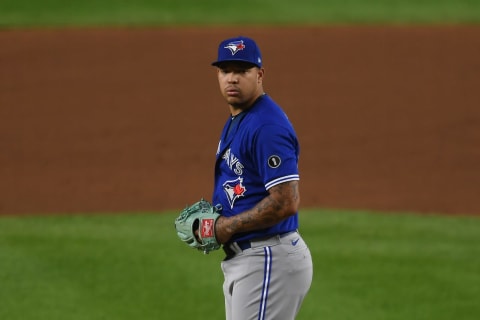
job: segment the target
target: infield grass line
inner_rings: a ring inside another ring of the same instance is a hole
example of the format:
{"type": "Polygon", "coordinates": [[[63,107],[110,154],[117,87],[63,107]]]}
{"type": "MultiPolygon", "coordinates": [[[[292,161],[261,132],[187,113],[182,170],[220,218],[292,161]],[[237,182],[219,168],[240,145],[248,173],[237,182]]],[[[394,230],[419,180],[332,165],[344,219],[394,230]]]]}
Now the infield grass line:
{"type": "Polygon", "coordinates": [[[167,0],[160,1],[152,0],[72,0],[68,1],[60,0],[39,1],[35,0],[0,0],[0,27],[54,27],[77,26],[171,26],[192,25],[201,26],[224,25],[304,25],[333,24],[467,24],[480,23],[480,2],[469,0],[389,0],[348,0],[344,1],[330,0],[317,1],[313,0],[298,0],[293,3],[286,0],[246,0],[239,2],[226,2],[219,0],[208,0],[204,1],[190,0],[179,1],[167,0]]]}

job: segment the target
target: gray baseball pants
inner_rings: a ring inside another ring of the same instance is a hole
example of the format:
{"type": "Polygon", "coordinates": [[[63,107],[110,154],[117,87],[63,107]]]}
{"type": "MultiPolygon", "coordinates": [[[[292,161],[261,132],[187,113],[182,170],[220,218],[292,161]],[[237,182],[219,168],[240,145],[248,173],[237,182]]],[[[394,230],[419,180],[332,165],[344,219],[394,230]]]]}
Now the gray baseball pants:
{"type": "Polygon", "coordinates": [[[312,281],[313,269],[311,254],[306,244],[298,232],[294,232],[282,237],[278,236],[251,242],[251,248],[242,251],[234,242],[230,247],[236,254],[232,257],[227,257],[221,264],[225,279],[223,289],[225,298],[226,320],[293,320],[299,311],[301,304],[309,289],[312,281]]]}

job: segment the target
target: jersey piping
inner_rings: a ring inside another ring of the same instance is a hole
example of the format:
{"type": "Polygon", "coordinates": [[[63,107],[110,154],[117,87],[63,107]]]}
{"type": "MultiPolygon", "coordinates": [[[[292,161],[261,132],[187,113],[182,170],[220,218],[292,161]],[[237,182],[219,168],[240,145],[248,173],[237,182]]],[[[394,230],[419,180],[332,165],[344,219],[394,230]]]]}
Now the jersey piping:
{"type": "Polygon", "coordinates": [[[294,181],[299,180],[299,175],[297,174],[293,174],[295,175],[290,175],[278,178],[273,180],[269,182],[265,185],[266,190],[268,190],[273,187],[279,184],[290,181],[294,181]]]}

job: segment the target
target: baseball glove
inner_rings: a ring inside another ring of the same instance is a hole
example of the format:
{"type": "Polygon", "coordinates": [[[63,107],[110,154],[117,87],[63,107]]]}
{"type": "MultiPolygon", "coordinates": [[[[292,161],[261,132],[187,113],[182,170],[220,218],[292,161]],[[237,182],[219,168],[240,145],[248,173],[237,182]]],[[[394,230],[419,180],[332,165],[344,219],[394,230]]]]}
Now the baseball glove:
{"type": "Polygon", "coordinates": [[[202,198],[199,202],[185,208],[175,220],[175,227],[179,238],[184,242],[191,247],[202,251],[206,254],[221,247],[217,241],[215,235],[215,225],[216,221],[220,216],[221,206],[214,206],[202,198]],[[195,234],[197,230],[198,235],[195,234]]]}

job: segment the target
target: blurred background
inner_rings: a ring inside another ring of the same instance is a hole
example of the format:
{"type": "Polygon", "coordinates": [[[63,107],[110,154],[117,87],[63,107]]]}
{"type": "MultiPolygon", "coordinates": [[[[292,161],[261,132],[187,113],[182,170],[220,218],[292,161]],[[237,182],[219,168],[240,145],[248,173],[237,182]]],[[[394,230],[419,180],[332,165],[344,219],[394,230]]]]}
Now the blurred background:
{"type": "Polygon", "coordinates": [[[477,319],[480,315],[478,300],[480,293],[480,223],[480,108],[480,0],[443,0],[253,1],[242,2],[141,0],[64,1],[0,0],[0,319],[223,319],[222,277],[218,266],[223,254],[197,255],[177,240],[172,221],[186,204],[210,197],[213,185],[213,165],[220,132],[229,112],[219,92],[214,69],[209,65],[215,58],[218,43],[227,36],[246,35],[255,38],[262,50],[266,71],[265,90],[283,107],[296,128],[301,146],[301,230],[314,256],[315,281],[297,319],[477,319]]]}
{"type": "Polygon", "coordinates": [[[469,214],[480,212],[479,188],[480,176],[480,123],[478,86],[480,70],[479,4],[475,1],[345,1],[300,1],[294,5],[280,1],[245,1],[240,4],[211,1],[14,1],[1,0],[0,5],[0,106],[0,140],[2,151],[0,158],[0,213],[92,212],[172,209],[202,196],[209,199],[212,190],[213,162],[220,130],[228,114],[217,87],[214,71],[209,63],[215,59],[217,43],[222,39],[242,34],[254,37],[262,48],[267,71],[266,90],[285,110],[293,121],[301,142],[302,206],[469,214]]]}

